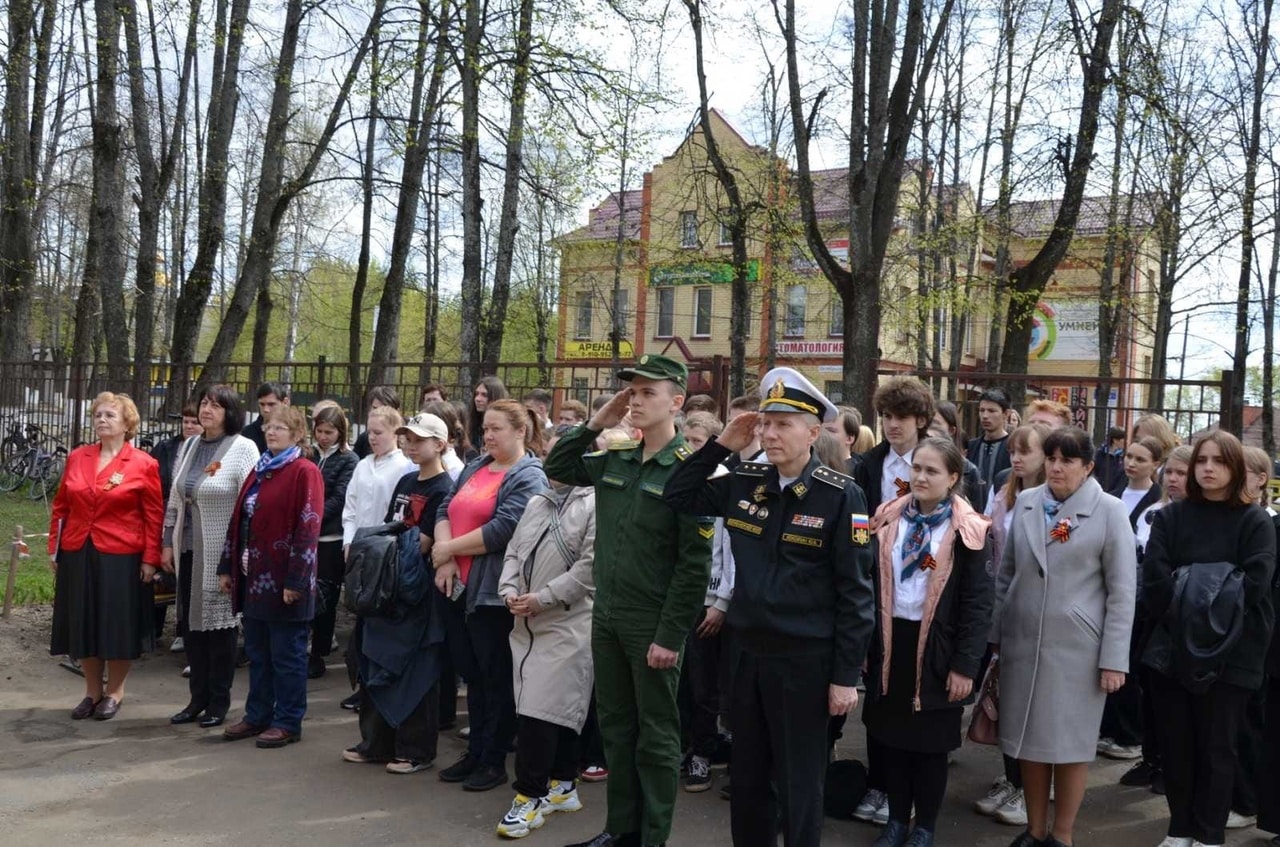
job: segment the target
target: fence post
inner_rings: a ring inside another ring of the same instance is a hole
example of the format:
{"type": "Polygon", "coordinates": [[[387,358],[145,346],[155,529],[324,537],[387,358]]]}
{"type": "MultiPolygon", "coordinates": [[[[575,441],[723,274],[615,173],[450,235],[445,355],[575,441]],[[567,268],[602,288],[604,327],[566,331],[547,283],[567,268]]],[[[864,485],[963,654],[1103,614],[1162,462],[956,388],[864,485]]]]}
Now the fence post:
{"type": "Polygon", "coordinates": [[[1230,433],[1240,436],[1240,423],[1235,418],[1236,409],[1233,400],[1234,388],[1236,377],[1234,370],[1226,369],[1221,372],[1220,403],[1220,411],[1219,428],[1230,433]]]}
{"type": "Polygon", "coordinates": [[[15,588],[17,568],[23,543],[23,529],[22,525],[16,525],[14,532],[14,537],[11,543],[11,549],[2,611],[0,611],[0,618],[7,619],[10,615],[15,588]]]}
{"type": "Polygon", "coordinates": [[[320,355],[318,361],[317,372],[316,397],[318,399],[324,397],[326,393],[326,383],[327,359],[325,355],[320,355]]]}

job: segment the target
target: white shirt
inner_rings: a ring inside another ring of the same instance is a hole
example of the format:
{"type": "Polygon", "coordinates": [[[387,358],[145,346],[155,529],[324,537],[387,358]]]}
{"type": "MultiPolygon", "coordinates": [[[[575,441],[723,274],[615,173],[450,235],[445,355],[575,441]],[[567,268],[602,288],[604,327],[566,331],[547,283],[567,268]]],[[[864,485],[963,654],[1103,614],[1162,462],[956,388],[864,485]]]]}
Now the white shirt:
{"type": "Polygon", "coordinates": [[[898,454],[891,446],[884,461],[881,485],[881,503],[891,502],[899,497],[896,480],[900,479],[905,482],[909,482],[911,473],[911,465],[914,449],[903,455],[898,454]]]}
{"type": "MultiPolygon", "coordinates": [[[[905,582],[901,578],[903,564],[902,549],[911,531],[911,522],[904,517],[899,519],[898,534],[892,553],[892,559],[894,580],[893,587],[893,606],[892,617],[907,620],[922,621],[924,605],[928,590],[929,570],[918,568],[905,582]]],[[[950,523],[948,519],[932,529],[929,544],[929,553],[935,557],[941,543],[949,529],[950,523]]]]}
{"type": "Polygon", "coordinates": [[[1127,486],[1120,497],[1125,506],[1126,512],[1131,514],[1138,504],[1147,494],[1150,489],[1134,489],[1127,486]]]}
{"type": "Polygon", "coordinates": [[[456,454],[452,446],[449,446],[442,455],[442,463],[445,470],[449,475],[452,481],[456,483],[458,477],[465,464],[456,454]]]}
{"type": "Polygon", "coordinates": [[[342,539],[345,547],[351,543],[358,528],[383,524],[397,483],[407,473],[417,471],[417,466],[397,449],[380,458],[371,454],[360,460],[353,473],[347,488],[342,517],[343,534],[342,539]]]}

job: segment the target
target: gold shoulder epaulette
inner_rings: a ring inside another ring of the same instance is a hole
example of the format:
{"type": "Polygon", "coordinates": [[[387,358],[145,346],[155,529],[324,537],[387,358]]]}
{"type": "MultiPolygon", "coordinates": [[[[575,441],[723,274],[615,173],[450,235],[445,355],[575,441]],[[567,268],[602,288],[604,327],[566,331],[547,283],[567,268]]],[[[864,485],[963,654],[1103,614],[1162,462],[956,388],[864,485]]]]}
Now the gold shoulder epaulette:
{"type": "Polygon", "coordinates": [[[761,477],[765,475],[772,466],[768,463],[748,462],[742,462],[736,468],[734,472],[739,475],[755,477],[761,477]]]}
{"type": "Polygon", "coordinates": [[[852,477],[836,471],[824,466],[820,466],[814,470],[812,475],[813,479],[819,480],[842,490],[849,484],[853,482],[852,477]]]}
{"type": "Polygon", "coordinates": [[[677,460],[682,461],[693,455],[693,451],[686,445],[682,445],[673,450],[673,455],[677,460]]]}
{"type": "Polygon", "coordinates": [[[609,444],[607,449],[612,451],[633,449],[641,445],[639,440],[623,440],[621,441],[616,441],[609,444]]]}

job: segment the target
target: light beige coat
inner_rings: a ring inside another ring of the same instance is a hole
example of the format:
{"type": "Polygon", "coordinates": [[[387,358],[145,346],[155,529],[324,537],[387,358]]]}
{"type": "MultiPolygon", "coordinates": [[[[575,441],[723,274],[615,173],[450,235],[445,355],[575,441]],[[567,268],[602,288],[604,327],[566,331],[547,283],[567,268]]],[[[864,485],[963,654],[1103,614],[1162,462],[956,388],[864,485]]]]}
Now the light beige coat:
{"type": "Polygon", "coordinates": [[[517,713],[580,731],[585,723],[593,680],[591,648],[591,625],[594,585],[592,576],[595,532],[595,491],[590,486],[543,491],[531,499],[507,547],[498,592],[504,599],[535,592],[543,609],[536,616],[517,618],[509,640],[513,655],[513,678],[517,713]],[[552,528],[558,513],[558,528],[552,528]]]}

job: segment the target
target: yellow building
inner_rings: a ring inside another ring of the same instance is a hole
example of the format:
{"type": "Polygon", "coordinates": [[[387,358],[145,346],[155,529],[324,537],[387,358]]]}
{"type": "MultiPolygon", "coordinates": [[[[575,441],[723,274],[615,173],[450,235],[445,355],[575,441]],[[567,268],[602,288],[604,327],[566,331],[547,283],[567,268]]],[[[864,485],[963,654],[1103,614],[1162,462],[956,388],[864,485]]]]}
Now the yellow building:
{"type": "MultiPolygon", "coordinates": [[[[598,363],[612,356],[611,327],[617,326],[621,359],[666,350],[694,362],[729,356],[732,266],[729,234],[721,219],[726,203],[708,160],[700,131],[696,129],[678,148],[644,175],[641,189],[611,195],[591,212],[587,224],[559,239],[561,286],[557,359],[566,364],[598,363]],[[616,261],[619,227],[622,231],[621,262],[616,261]]],[[[750,211],[748,253],[750,317],[747,336],[748,379],[773,364],[795,366],[837,400],[841,392],[843,346],[840,301],[833,287],[817,269],[804,242],[786,164],[748,142],[712,109],[712,133],[739,180],[744,202],[750,211]]],[[[961,371],[985,371],[990,328],[991,225],[979,218],[977,250],[959,246],[956,267],[973,272],[968,303],[955,296],[949,278],[929,267],[926,301],[921,300],[920,252],[916,243],[918,178],[906,177],[883,279],[881,365],[883,371],[915,371],[922,342],[931,355],[936,340],[942,369],[952,360],[953,313],[965,321],[961,371]]],[[[1042,394],[1058,387],[1048,377],[1097,375],[1098,269],[1105,241],[1105,201],[1086,200],[1076,243],[1045,292],[1031,355],[1030,374],[1046,377],[1042,394]]],[[[1116,376],[1149,376],[1155,263],[1142,236],[1123,287],[1127,294],[1115,372],[1116,376]]],[[[839,169],[813,173],[816,211],[829,248],[838,259],[848,259],[849,172],[839,169]]],[[[1015,265],[1029,260],[1052,224],[1057,202],[1016,203],[1010,249],[1015,265]]],[[[952,218],[970,222],[978,215],[968,186],[950,189],[946,202],[952,218]]],[[[694,375],[691,391],[708,391],[707,381],[694,375]]],[[[969,380],[955,379],[958,386],[973,389],[969,380]]],[[[917,175],[921,164],[908,163],[917,175]]]]}

